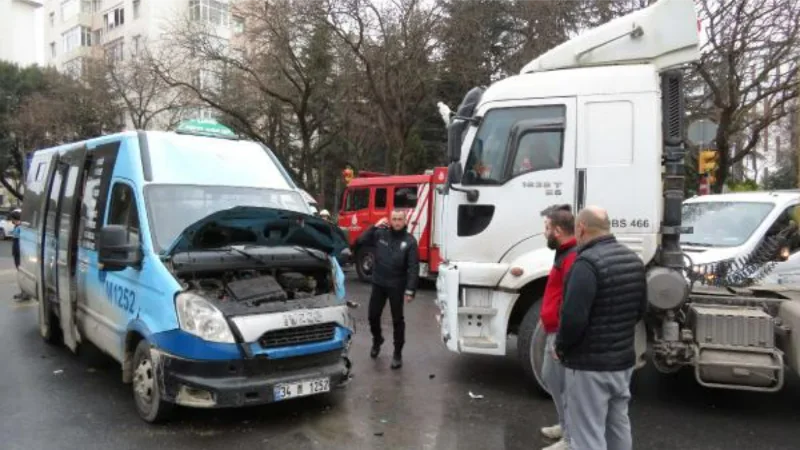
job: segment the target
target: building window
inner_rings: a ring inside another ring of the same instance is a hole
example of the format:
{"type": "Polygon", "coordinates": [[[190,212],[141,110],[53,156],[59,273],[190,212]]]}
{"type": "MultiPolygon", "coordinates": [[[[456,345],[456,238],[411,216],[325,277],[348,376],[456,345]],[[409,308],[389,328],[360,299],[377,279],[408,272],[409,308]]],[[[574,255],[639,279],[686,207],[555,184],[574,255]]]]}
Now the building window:
{"type": "Polygon", "coordinates": [[[57,54],[56,48],[56,44],[55,42],[51,42],[50,45],[50,50],[51,58],[56,58],[57,54]]]}
{"type": "Polygon", "coordinates": [[[221,78],[219,74],[209,69],[200,69],[195,72],[193,82],[194,86],[203,91],[218,92],[221,87],[221,78]]]}
{"type": "Polygon", "coordinates": [[[70,29],[62,34],[63,52],[68,53],[82,46],[90,46],[92,35],[90,28],[79,26],[77,26],[70,29]]]}
{"type": "Polygon", "coordinates": [[[134,20],[139,19],[140,17],[140,11],[141,1],[139,0],[134,0],[133,3],[133,14],[134,20]]]}
{"type": "Polygon", "coordinates": [[[191,18],[196,21],[203,21],[218,26],[229,26],[229,3],[225,0],[190,0],[190,4],[191,18]]]}
{"type": "Polygon", "coordinates": [[[124,8],[120,7],[108,12],[103,16],[105,25],[107,32],[118,27],[124,25],[124,8]]]}
{"type": "Polygon", "coordinates": [[[106,47],[106,56],[109,61],[114,62],[124,61],[124,39],[120,38],[110,43],[106,47]]]}
{"type": "Polygon", "coordinates": [[[137,35],[133,36],[133,55],[138,54],[140,47],[141,35],[137,35]]]}
{"type": "MultiPolygon", "coordinates": [[[[91,13],[93,8],[92,0],[63,0],[60,5],[61,15],[62,21],[66,21],[71,19],[81,13],[91,13]]],[[[51,26],[54,21],[54,13],[51,13],[51,26]]]]}
{"type": "Polygon", "coordinates": [[[240,17],[234,16],[231,19],[232,23],[232,27],[234,31],[236,34],[240,34],[244,32],[244,21],[245,20],[240,17]]]}
{"type": "Polygon", "coordinates": [[[49,21],[50,27],[54,27],[55,25],[55,12],[50,12],[49,15],[49,21]]]}
{"type": "Polygon", "coordinates": [[[103,29],[98,29],[93,32],[93,39],[92,41],[93,45],[98,45],[102,44],[103,38],[103,29]]]}
{"type": "Polygon", "coordinates": [[[102,0],[93,0],[92,3],[92,10],[94,13],[98,13],[101,12],[102,8],[102,0]]]}

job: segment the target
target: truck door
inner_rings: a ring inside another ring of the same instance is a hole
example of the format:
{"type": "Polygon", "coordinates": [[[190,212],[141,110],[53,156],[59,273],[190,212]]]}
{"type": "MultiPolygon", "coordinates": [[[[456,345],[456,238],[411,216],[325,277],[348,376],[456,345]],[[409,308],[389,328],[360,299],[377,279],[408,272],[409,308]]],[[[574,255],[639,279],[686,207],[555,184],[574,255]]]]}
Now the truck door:
{"type": "Polygon", "coordinates": [[[370,219],[370,187],[359,187],[357,188],[348,188],[346,195],[342,215],[344,220],[340,220],[340,225],[346,227],[349,231],[349,236],[352,244],[363,232],[371,226],[370,219]]]}
{"type": "MultiPolygon", "coordinates": [[[[463,175],[459,189],[471,191],[477,195],[477,200],[470,201],[465,193],[451,190],[447,198],[446,230],[451,230],[445,238],[445,258],[449,260],[499,262],[516,246],[523,243],[532,248],[546,248],[541,211],[553,204],[575,204],[576,101],[574,97],[566,97],[496,103],[483,107],[476,113],[483,118],[476,131],[471,129],[466,140],[471,149],[462,157],[463,175]]],[[[499,280],[500,273],[486,276],[497,276],[499,280]]]]}
{"type": "Polygon", "coordinates": [[[59,166],[62,180],[62,188],[58,203],[58,237],[56,241],[57,254],[55,266],[56,276],[56,289],[59,305],[60,321],[65,345],[74,351],[77,349],[78,337],[77,327],[74,319],[77,303],[77,293],[75,279],[77,255],[78,224],[81,200],[83,193],[84,166],[86,151],[84,147],[69,152],[62,156],[59,166]]]}

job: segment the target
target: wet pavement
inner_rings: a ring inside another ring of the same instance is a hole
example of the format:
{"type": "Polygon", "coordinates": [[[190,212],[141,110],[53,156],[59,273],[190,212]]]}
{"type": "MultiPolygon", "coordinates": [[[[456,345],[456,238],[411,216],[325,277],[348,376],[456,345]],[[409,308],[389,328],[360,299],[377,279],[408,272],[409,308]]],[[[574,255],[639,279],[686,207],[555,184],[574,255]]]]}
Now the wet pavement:
{"type": "MultiPolygon", "coordinates": [[[[0,449],[202,449],[275,448],[300,449],[537,449],[547,444],[538,436],[538,429],[555,421],[554,408],[530,390],[515,359],[456,355],[446,351],[439,340],[432,286],[407,308],[407,341],[403,369],[390,371],[390,341],[377,361],[369,359],[369,332],[366,322],[367,286],[357,282],[349,282],[348,293],[362,305],[354,311],[358,328],[353,346],[354,378],[347,389],[330,397],[309,398],[253,408],[228,410],[181,410],[174,422],[157,426],[146,425],[136,415],[129,386],[121,384],[119,367],[108,358],[94,354],[72,355],[66,349],[46,346],[37,334],[35,304],[15,305],[10,298],[17,290],[6,242],[0,245],[0,399],[0,449]],[[470,392],[484,398],[471,399],[470,392]]],[[[697,386],[690,371],[672,379],[661,377],[651,368],[645,368],[634,377],[631,411],[636,449],[797,449],[797,426],[800,422],[800,380],[792,373],[783,392],[774,395],[708,390],[697,386]]],[[[388,307],[384,317],[385,334],[391,337],[388,307]]],[[[509,355],[517,353],[512,344],[509,355]]]]}

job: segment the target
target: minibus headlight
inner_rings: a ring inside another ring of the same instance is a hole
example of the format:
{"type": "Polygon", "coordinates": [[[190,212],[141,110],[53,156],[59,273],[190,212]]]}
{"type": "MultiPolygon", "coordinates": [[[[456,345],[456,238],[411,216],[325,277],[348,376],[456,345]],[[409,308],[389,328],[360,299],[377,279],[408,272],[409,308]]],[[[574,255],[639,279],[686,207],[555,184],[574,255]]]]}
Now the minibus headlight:
{"type": "Polygon", "coordinates": [[[179,324],[182,330],[199,337],[207,341],[225,343],[236,343],[230,329],[222,313],[208,301],[197,294],[186,292],[176,295],[176,308],[179,324]]]}

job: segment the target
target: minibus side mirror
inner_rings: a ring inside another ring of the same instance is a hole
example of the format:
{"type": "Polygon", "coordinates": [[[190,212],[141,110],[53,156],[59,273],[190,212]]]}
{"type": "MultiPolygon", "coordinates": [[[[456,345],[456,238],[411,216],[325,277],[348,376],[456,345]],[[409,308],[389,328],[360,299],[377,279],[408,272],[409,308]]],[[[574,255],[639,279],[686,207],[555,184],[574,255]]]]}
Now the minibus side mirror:
{"type": "Polygon", "coordinates": [[[108,225],[101,229],[97,240],[98,260],[101,270],[110,271],[121,271],[128,267],[140,268],[142,260],[142,253],[139,244],[130,242],[129,233],[127,227],[120,225],[108,225]]]}

